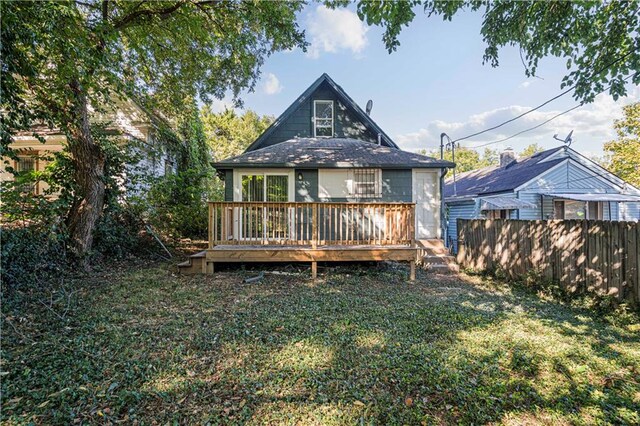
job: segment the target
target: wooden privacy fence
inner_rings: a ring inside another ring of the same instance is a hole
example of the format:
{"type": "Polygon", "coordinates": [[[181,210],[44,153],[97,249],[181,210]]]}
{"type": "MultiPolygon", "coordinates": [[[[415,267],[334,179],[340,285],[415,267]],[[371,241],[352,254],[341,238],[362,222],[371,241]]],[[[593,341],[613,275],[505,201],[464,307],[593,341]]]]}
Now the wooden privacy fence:
{"type": "Polygon", "coordinates": [[[219,245],[309,245],[313,247],[320,245],[411,245],[414,239],[415,203],[368,203],[262,202],[209,202],[209,248],[219,245]]]}
{"type": "Polygon", "coordinates": [[[522,277],[532,272],[539,273],[542,277],[559,283],[572,291],[584,289],[640,302],[640,224],[632,222],[623,222],[576,220],[527,221],[523,220],[472,220],[458,219],[458,250],[457,259],[462,267],[478,271],[501,269],[511,278],[522,277]]]}

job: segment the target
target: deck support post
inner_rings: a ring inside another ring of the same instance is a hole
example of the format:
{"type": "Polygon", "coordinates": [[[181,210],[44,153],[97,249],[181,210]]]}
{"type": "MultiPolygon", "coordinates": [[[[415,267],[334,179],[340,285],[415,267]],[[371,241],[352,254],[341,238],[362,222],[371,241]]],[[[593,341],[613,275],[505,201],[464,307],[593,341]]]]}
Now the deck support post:
{"type": "Polygon", "coordinates": [[[409,280],[411,281],[415,281],[416,275],[416,264],[415,260],[411,260],[413,261],[410,261],[410,275],[409,280]]]}
{"type": "Polygon", "coordinates": [[[209,275],[213,275],[214,273],[214,262],[206,262],[206,274],[209,275]]]}
{"type": "Polygon", "coordinates": [[[317,263],[316,261],[312,261],[311,264],[311,271],[312,279],[316,279],[317,277],[317,263]]]}

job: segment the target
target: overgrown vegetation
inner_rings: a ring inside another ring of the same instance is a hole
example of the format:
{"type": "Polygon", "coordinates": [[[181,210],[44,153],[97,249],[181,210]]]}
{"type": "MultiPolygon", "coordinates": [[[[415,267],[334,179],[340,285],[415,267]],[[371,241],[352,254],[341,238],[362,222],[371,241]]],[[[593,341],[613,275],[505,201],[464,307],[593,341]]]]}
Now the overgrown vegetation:
{"type": "Polygon", "coordinates": [[[597,293],[583,288],[569,288],[551,280],[544,278],[537,270],[532,270],[525,276],[516,279],[510,280],[503,270],[498,269],[480,274],[486,282],[492,282],[498,285],[508,286],[525,291],[543,299],[566,305],[576,309],[583,309],[613,324],[640,324],[640,305],[634,303],[627,300],[621,300],[615,296],[597,293]]]}
{"type": "Polygon", "coordinates": [[[165,264],[146,268],[120,269],[116,267],[77,280],[50,296],[6,311],[3,320],[2,421],[11,424],[128,423],[297,424],[637,424],[640,420],[640,325],[610,325],[594,315],[475,278],[431,278],[421,275],[416,283],[406,283],[406,270],[381,267],[329,270],[314,284],[304,276],[267,276],[259,283],[243,284],[243,272],[220,272],[214,277],[176,277],[165,264]]]}
{"type": "MultiPolygon", "coordinates": [[[[2,182],[1,229],[1,254],[0,261],[4,302],[14,296],[13,291],[39,291],[64,278],[67,273],[75,269],[73,265],[77,259],[71,254],[68,227],[68,215],[72,205],[81,201],[72,176],[74,166],[67,149],[47,156],[48,164],[45,171],[20,172],[7,168],[15,177],[15,181],[2,182]],[[42,184],[47,190],[37,194],[32,189],[42,184]]],[[[110,135],[103,126],[93,126],[94,139],[101,144],[101,149],[105,154],[105,208],[96,229],[93,250],[85,255],[94,263],[104,257],[116,260],[129,256],[148,242],[141,233],[143,229],[140,212],[126,203],[123,197],[126,190],[134,185],[139,185],[144,177],[133,173],[128,167],[137,161],[134,141],[124,146],[117,136],[110,135]]]]}

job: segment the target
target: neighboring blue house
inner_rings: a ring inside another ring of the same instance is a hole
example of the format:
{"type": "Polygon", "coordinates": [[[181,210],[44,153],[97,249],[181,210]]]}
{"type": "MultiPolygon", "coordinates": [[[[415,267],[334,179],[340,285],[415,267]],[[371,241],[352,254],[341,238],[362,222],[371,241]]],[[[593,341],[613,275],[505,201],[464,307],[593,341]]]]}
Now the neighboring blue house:
{"type": "Polygon", "coordinates": [[[640,190],[629,184],[584,156],[567,146],[561,146],[518,160],[513,150],[508,149],[501,153],[499,165],[463,173],[456,176],[456,182],[450,176],[445,183],[445,207],[447,243],[457,251],[457,219],[490,218],[503,218],[531,220],[570,219],[610,220],[615,221],[638,221],[640,217],[640,190]]]}

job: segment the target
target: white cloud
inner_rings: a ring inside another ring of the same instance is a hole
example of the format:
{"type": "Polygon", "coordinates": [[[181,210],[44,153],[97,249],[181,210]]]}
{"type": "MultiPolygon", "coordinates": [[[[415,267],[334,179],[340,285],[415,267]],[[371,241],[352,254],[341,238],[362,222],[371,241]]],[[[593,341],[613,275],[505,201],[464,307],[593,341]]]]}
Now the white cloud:
{"type": "Polygon", "coordinates": [[[525,89],[529,87],[532,83],[532,81],[528,80],[527,80],[523,82],[519,85],[519,88],[525,89]]]}
{"type": "MultiPolygon", "coordinates": [[[[489,147],[501,149],[509,145],[519,150],[532,143],[537,143],[545,147],[557,146],[560,142],[553,140],[554,133],[564,138],[572,129],[574,143],[573,147],[581,151],[601,152],[603,143],[615,137],[613,121],[622,117],[622,106],[640,100],[640,87],[632,88],[627,97],[615,101],[607,94],[598,95],[594,102],[563,115],[545,125],[504,142],[490,145],[489,147]]],[[[441,133],[445,132],[453,139],[460,138],[499,124],[532,109],[528,106],[515,105],[487,111],[469,116],[465,121],[451,122],[436,120],[429,122],[427,126],[416,131],[395,136],[395,141],[404,149],[410,150],[425,149],[433,150],[439,146],[441,133]]],[[[535,111],[511,123],[473,138],[460,142],[462,146],[473,147],[508,137],[526,129],[533,127],[561,113],[563,110],[535,111]]]]}
{"type": "Polygon", "coordinates": [[[283,88],[275,74],[271,73],[268,73],[264,81],[263,86],[263,90],[265,94],[269,95],[273,95],[279,93],[283,88]]]}
{"type": "Polygon", "coordinates": [[[366,46],[368,42],[366,34],[368,30],[367,26],[362,22],[354,12],[346,9],[330,9],[321,5],[307,16],[307,31],[309,35],[310,45],[306,56],[313,58],[318,58],[322,52],[335,53],[345,50],[357,54],[361,53],[366,46]]]}
{"type": "Polygon", "coordinates": [[[227,109],[236,109],[232,99],[226,97],[222,99],[213,98],[209,104],[210,108],[213,113],[219,113],[224,111],[227,109]]]}

